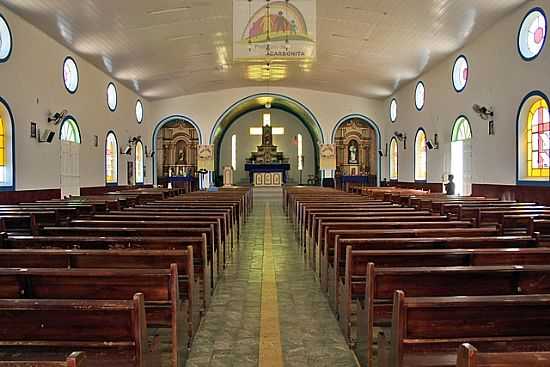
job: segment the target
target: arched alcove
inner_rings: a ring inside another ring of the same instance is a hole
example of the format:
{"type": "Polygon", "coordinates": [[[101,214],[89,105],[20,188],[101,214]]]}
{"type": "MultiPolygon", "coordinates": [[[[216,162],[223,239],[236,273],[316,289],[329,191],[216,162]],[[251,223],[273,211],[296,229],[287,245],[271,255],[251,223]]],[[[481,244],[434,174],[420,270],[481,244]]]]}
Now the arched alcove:
{"type": "MultiPolygon", "coordinates": [[[[215,124],[210,136],[210,144],[215,145],[215,177],[218,177],[218,184],[220,184],[220,175],[223,167],[222,152],[222,146],[225,138],[232,125],[248,114],[255,112],[259,114],[261,110],[285,113],[291,116],[305,128],[305,132],[310,136],[313,152],[313,175],[319,176],[319,144],[324,143],[323,133],[318,121],[311,111],[302,103],[290,97],[278,94],[265,93],[261,94],[252,95],[235,102],[229,107],[225,111],[218,119],[215,124]]],[[[262,121],[258,121],[258,127],[261,127],[262,121]]],[[[229,134],[229,141],[233,134],[229,134]]],[[[308,177],[304,177],[304,184],[308,177]]]]}
{"type": "Polygon", "coordinates": [[[168,182],[168,177],[173,176],[171,180],[176,181],[181,177],[180,181],[185,182],[191,180],[196,176],[197,156],[197,145],[203,143],[201,130],[195,122],[189,117],[182,115],[171,115],[161,120],[154,129],[152,140],[153,180],[154,184],[159,184],[165,186],[168,182]]]}
{"type": "MultiPolygon", "coordinates": [[[[365,161],[363,165],[358,158],[356,166],[364,166],[363,169],[369,171],[369,175],[377,177],[373,180],[377,185],[380,183],[381,171],[381,158],[378,152],[381,146],[381,134],[380,129],[376,122],[364,115],[360,114],[351,114],[341,118],[336,124],[332,132],[331,143],[337,145],[337,169],[338,167],[338,160],[347,162],[346,165],[355,166],[350,161],[348,152],[350,142],[353,140],[358,141],[363,151],[358,153],[364,155],[365,161]],[[349,134],[342,135],[342,129],[349,125],[354,125],[350,127],[349,134]],[[371,130],[372,134],[362,133],[364,128],[371,130]]],[[[361,169],[355,168],[354,175],[360,175],[361,169]]],[[[341,171],[342,174],[352,174],[350,167],[350,172],[345,172],[341,171]]]]}

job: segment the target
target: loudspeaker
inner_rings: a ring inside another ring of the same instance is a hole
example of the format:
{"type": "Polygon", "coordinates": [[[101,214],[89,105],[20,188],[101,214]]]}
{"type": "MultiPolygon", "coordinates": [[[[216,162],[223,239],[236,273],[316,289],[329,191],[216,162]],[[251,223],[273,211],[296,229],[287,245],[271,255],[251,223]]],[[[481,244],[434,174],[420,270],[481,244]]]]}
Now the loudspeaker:
{"type": "Polygon", "coordinates": [[[384,155],[381,149],[380,151],[379,149],[378,153],[380,157],[383,157],[384,155]]]}
{"type": "Polygon", "coordinates": [[[121,150],[121,154],[128,155],[130,155],[132,148],[128,145],[126,146],[121,150]]]}
{"type": "Polygon", "coordinates": [[[426,145],[429,150],[433,150],[434,148],[434,146],[431,141],[427,140],[426,143],[426,145]]]}
{"type": "Polygon", "coordinates": [[[52,143],[53,139],[55,136],[55,132],[52,131],[48,129],[46,129],[41,135],[39,132],[38,138],[40,143],[52,143]]]}

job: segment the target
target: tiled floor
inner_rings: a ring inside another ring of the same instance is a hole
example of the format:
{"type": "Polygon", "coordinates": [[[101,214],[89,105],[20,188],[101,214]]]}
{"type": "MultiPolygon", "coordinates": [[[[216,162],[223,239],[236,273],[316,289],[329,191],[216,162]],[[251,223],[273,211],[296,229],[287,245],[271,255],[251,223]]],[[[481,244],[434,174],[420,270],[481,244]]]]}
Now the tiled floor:
{"type": "Polygon", "coordinates": [[[260,360],[262,286],[264,250],[264,234],[266,215],[271,214],[272,246],[269,252],[273,257],[277,285],[278,315],[284,366],[306,366],[355,367],[356,363],[343,338],[325,297],[321,292],[312,272],[306,265],[295,239],[293,230],[282,209],[282,195],[279,189],[255,189],[254,210],[247,223],[243,226],[240,244],[234,252],[233,258],[216,290],[212,303],[195,339],[187,367],[222,366],[226,367],[267,366],[279,366],[274,360],[260,360]]]}

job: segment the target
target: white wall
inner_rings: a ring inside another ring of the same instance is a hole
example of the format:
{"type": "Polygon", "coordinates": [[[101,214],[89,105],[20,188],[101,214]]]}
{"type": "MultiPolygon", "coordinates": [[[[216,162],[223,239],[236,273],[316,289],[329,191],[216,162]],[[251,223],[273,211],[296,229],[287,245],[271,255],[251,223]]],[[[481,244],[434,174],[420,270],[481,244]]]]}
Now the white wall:
{"type": "MultiPolygon", "coordinates": [[[[10,58],[6,63],[0,64],[1,97],[7,101],[14,116],[16,140],[16,190],[60,188],[60,142],[57,134],[52,144],[40,144],[30,138],[30,121],[37,122],[40,129],[53,128],[47,122],[48,111],[56,112],[66,108],[78,122],[82,136],[82,144],[80,152],[81,187],[104,186],[104,144],[106,135],[109,130],[115,131],[120,145],[124,145],[131,136],[143,135],[151,117],[150,103],[143,99],[145,114],[145,122],[141,125],[137,124],[135,116],[135,103],[139,96],[117,82],[118,104],[116,113],[110,112],[106,104],[106,87],[111,78],[10,11],[0,5],[0,12],[6,19],[11,29],[13,38],[13,50],[10,58]],[[65,57],[70,55],[75,59],[79,67],[80,81],[78,91],[73,95],[69,94],[64,87],[62,76],[62,65],[65,57]],[[94,134],[99,136],[99,147],[93,147],[94,134]]],[[[119,184],[126,184],[126,157],[119,157],[119,184]]],[[[147,162],[148,174],[150,176],[150,162],[147,162]]],[[[143,141],[150,147],[150,138],[143,141]]],[[[54,127],[58,134],[59,127],[54,127]]]]}
{"type": "MultiPolygon", "coordinates": [[[[194,121],[200,129],[203,144],[208,144],[213,127],[220,116],[236,102],[253,95],[266,92],[265,88],[238,88],[236,89],[226,89],[214,92],[197,94],[152,102],[152,115],[148,122],[152,122],[147,126],[146,134],[149,138],[148,142],[151,142],[153,131],[158,122],[172,115],[183,115],[194,121]]],[[[269,93],[280,94],[295,99],[307,107],[313,114],[319,122],[326,143],[330,143],[333,129],[342,118],[350,114],[361,114],[367,116],[380,126],[386,114],[384,101],[368,99],[346,95],[294,88],[285,88],[271,87],[269,93]]]]}
{"type": "MultiPolygon", "coordinates": [[[[389,121],[389,106],[391,98],[386,99],[384,119],[385,133],[384,141],[388,143],[394,131],[407,133],[407,150],[403,152],[403,144],[399,143],[399,180],[403,182],[414,182],[413,158],[415,133],[419,127],[425,128],[429,138],[433,139],[434,134],[438,132],[441,148],[428,152],[428,182],[441,182],[443,175],[450,171],[450,150],[451,128],[457,117],[462,114],[468,117],[472,126],[473,140],[473,183],[498,184],[516,184],[516,118],[522,99],[533,90],[540,90],[550,96],[550,39],[547,39],[546,47],[535,61],[525,62],[517,52],[517,35],[522,19],[532,7],[539,6],[550,16],[550,0],[530,1],[519,10],[506,17],[463,49],[452,55],[445,61],[399,90],[395,93],[398,103],[398,121],[392,125],[389,121]],[[454,62],[458,54],[464,54],[469,61],[470,77],[467,87],[462,93],[455,92],[452,84],[451,75],[454,62]],[[488,123],[480,119],[472,110],[473,103],[495,107],[495,136],[488,136],[488,123]],[[426,106],[419,113],[414,106],[414,90],[418,80],[422,80],[426,87],[426,106]]],[[[384,176],[388,176],[388,159],[383,162],[384,176]]]]}

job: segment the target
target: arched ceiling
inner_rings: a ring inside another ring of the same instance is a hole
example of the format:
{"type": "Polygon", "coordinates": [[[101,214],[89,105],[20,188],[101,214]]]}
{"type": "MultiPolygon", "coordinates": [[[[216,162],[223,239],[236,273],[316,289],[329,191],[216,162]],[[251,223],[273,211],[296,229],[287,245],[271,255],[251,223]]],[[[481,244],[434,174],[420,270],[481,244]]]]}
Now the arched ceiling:
{"type": "MultiPolygon", "coordinates": [[[[0,0],[5,5],[28,21],[146,98],[159,99],[229,88],[252,86],[264,86],[265,82],[249,80],[250,64],[233,62],[232,50],[233,2],[229,0],[0,0]]],[[[272,85],[305,88],[375,98],[390,96],[401,84],[416,77],[494,24],[501,18],[523,4],[526,0],[317,0],[317,59],[310,65],[288,63],[283,66],[286,77],[272,85]]]]}

